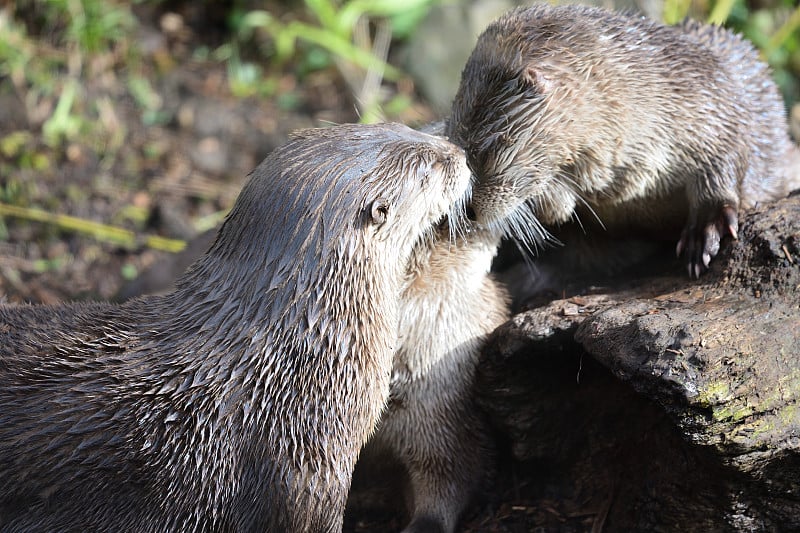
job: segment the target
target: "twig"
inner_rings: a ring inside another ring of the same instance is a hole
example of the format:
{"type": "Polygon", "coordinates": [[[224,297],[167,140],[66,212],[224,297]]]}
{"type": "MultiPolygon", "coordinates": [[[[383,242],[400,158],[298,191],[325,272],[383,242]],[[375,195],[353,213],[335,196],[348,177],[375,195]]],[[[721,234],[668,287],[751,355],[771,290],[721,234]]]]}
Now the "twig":
{"type": "Polygon", "coordinates": [[[27,208],[0,203],[0,216],[9,216],[55,225],[62,229],[88,234],[99,240],[112,243],[131,248],[141,244],[154,249],[172,252],[178,252],[184,249],[186,245],[185,241],[150,235],[140,238],[132,231],[121,228],[62,214],[54,214],[35,208],[27,208]]]}

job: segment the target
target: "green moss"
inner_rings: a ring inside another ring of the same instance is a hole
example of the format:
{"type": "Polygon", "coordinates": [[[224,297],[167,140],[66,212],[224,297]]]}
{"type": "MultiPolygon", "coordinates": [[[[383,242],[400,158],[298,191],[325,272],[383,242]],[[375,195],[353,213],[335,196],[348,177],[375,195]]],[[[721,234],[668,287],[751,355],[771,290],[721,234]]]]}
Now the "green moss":
{"type": "Polygon", "coordinates": [[[774,425],[770,419],[760,419],[749,424],[737,426],[734,431],[727,435],[725,441],[731,443],[741,446],[746,449],[751,449],[760,446],[761,441],[770,433],[775,429],[774,425]]]}
{"type": "Polygon", "coordinates": [[[753,414],[753,410],[752,406],[746,405],[741,405],[742,401],[737,398],[735,394],[731,389],[731,383],[727,381],[719,381],[710,383],[699,392],[698,396],[694,400],[696,404],[703,408],[711,409],[712,419],[716,422],[736,422],[745,418],[753,414]]]}
{"type": "Polygon", "coordinates": [[[766,445],[776,437],[787,433],[787,428],[800,427],[800,408],[795,404],[800,395],[800,370],[795,370],[778,380],[771,387],[762,387],[762,391],[771,391],[769,395],[758,398],[756,404],[748,403],[749,397],[742,398],[713,410],[713,419],[721,424],[715,426],[713,431],[721,431],[725,436],[725,441],[737,444],[750,449],[766,445]],[[751,421],[743,422],[746,418],[753,416],[751,421]]]}
{"type": "Polygon", "coordinates": [[[736,422],[745,418],[753,414],[753,409],[747,406],[725,405],[718,409],[713,409],[712,414],[715,421],[729,421],[736,422]]]}
{"type": "Polygon", "coordinates": [[[748,440],[757,439],[764,433],[773,431],[778,419],[781,425],[800,425],[800,410],[793,404],[800,396],[800,369],[781,377],[774,385],[762,389],[769,393],[754,399],[745,393],[741,396],[734,390],[737,386],[727,381],[719,381],[710,383],[700,391],[694,401],[697,406],[710,410],[713,422],[735,426],[731,428],[738,434],[745,428],[753,433],[748,433],[748,440]],[[751,423],[742,427],[741,421],[758,413],[763,414],[751,423]]]}
{"type": "Polygon", "coordinates": [[[702,390],[698,394],[694,401],[699,405],[704,408],[712,407],[728,401],[731,397],[730,384],[725,381],[719,381],[721,382],[710,383],[702,390]]]}
{"type": "Polygon", "coordinates": [[[783,408],[779,410],[777,414],[781,421],[785,425],[800,425],[800,408],[795,404],[791,404],[793,405],[788,405],[783,408]]]}

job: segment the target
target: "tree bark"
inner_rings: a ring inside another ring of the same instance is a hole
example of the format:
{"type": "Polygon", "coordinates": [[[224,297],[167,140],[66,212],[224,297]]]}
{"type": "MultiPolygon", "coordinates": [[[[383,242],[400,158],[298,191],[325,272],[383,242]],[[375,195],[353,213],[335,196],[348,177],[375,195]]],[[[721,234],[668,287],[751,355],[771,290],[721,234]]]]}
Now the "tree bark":
{"type": "Polygon", "coordinates": [[[800,528],[800,267],[800,195],[744,214],[739,241],[729,243],[712,263],[712,270],[695,283],[682,276],[651,278],[561,300],[516,315],[495,333],[485,352],[476,383],[481,404],[506,440],[513,460],[525,467],[559,473],[547,478],[560,498],[583,501],[585,509],[595,509],[594,526],[613,531],[723,531],[792,530],[800,528]]]}

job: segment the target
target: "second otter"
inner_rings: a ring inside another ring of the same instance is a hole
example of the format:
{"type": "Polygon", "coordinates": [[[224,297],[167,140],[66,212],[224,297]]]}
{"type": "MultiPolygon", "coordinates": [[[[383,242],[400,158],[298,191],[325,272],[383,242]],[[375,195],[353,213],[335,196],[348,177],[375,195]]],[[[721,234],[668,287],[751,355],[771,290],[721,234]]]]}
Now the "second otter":
{"type": "Polygon", "coordinates": [[[486,427],[471,409],[470,383],[484,338],[508,315],[505,292],[487,273],[502,232],[507,231],[525,240],[536,237],[537,223],[560,224],[574,215],[598,216],[607,227],[624,231],[645,226],[667,234],[672,226],[684,249],[693,275],[700,273],[715,252],[721,235],[737,232],[736,209],[785,195],[797,183],[798,152],[788,139],[782,102],[767,72],[750,45],[725,30],[687,21],[682,28],[669,28],[638,18],[580,6],[538,7],[511,12],[486,30],[466,66],[445,134],[464,147],[480,181],[473,193],[473,206],[483,227],[451,245],[445,237],[415,248],[402,305],[408,317],[401,322],[401,344],[394,361],[392,393],[396,398],[384,415],[372,443],[399,456],[410,474],[413,517],[406,531],[452,531],[461,510],[486,471],[486,427]],[[709,89],[708,67],[717,78],[709,89]],[[666,56],[653,66],[653,54],[666,56]]]}
{"type": "Polygon", "coordinates": [[[508,297],[504,288],[488,273],[500,241],[496,235],[475,231],[452,240],[446,228],[440,228],[435,238],[426,240],[415,247],[409,263],[406,285],[401,297],[399,345],[394,356],[389,405],[383,415],[370,445],[374,449],[393,455],[405,468],[408,478],[408,503],[412,518],[403,533],[448,533],[455,530],[460,515],[471,499],[490,480],[493,445],[489,426],[473,400],[473,381],[481,350],[489,334],[509,318],[508,297]]]}
{"type": "Polygon", "coordinates": [[[0,531],[338,531],[353,467],[360,448],[372,431],[388,395],[401,292],[412,247],[427,238],[442,217],[462,203],[471,178],[462,151],[450,143],[400,126],[343,126],[300,133],[254,171],[208,253],[194,264],[169,295],[133,299],[121,305],[0,306],[0,531]]]}
{"type": "Polygon", "coordinates": [[[784,104],[766,66],[750,44],[727,30],[690,21],[673,28],[646,19],[589,7],[540,5],[510,11],[485,29],[465,67],[446,134],[465,149],[480,182],[474,192],[474,207],[479,221],[528,241],[546,234],[540,224],[557,225],[579,215],[585,221],[595,216],[608,228],[625,226],[680,233],[678,252],[685,254],[691,275],[698,276],[717,252],[721,236],[737,234],[739,209],[784,196],[800,185],[800,154],[789,138],[784,104]]]}

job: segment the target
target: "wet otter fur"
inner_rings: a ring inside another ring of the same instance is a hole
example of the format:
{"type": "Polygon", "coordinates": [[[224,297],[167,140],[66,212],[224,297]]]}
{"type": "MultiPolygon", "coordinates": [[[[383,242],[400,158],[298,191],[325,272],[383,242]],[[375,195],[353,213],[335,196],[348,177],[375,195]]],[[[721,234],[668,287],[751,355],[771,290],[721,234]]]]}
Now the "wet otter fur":
{"type": "Polygon", "coordinates": [[[479,178],[472,200],[480,225],[453,245],[443,238],[416,247],[410,265],[410,281],[402,299],[401,344],[395,356],[390,404],[369,447],[376,452],[390,452],[400,459],[408,474],[412,521],[404,531],[452,531],[464,506],[490,470],[491,445],[486,425],[472,405],[471,388],[476,363],[485,337],[509,316],[505,290],[488,272],[502,235],[508,233],[536,247],[547,233],[542,224],[556,225],[579,215],[587,225],[597,216],[609,232],[637,233],[643,224],[658,234],[678,235],[694,276],[706,267],[725,232],[736,233],[736,209],[785,195],[792,188],[797,151],[787,138],[782,103],[767,70],[749,44],[725,30],[687,21],[681,29],[669,28],[638,18],[580,6],[537,7],[513,11],[485,31],[463,73],[462,83],[444,134],[467,149],[469,161],[479,178]],[[651,51],[636,51],[633,41],[648,38],[668,56],[666,64],[648,68],[651,51]],[[710,65],[724,87],[718,93],[706,94],[710,65]],[[706,50],[696,59],[669,56],[670,46],[688,55],[695,49],[706,50]],[[689,93],[669,101],[687,80],[689,93]],[[695,137],[686,147],[675,134],[695,137]],[[749,96],[735,110],[739,90],[749,96]],[[737,129],[742,116],[753,131],[737,129]],[[682,120],[694,120],[684,131],[679,131],[682,120]],[[668,70],[691,63],[673,76],[668,70]],[[695,134],[695,124],[708,128],[695,134]],[[719,140],[713,128],[723,129],[719,140]]]}
{"type": "MultiPolygon", "coordinates": [[[[390,456],[399,462],[407,474],[406,505],[411,519],[404,532],[450,532],[455,530],[459,517],[472,498],[491,480],[494,446],[488,424],[473,400],[473,378],[481,350],[489,334],[509,318],[509,298],[504,288],[489,272],[500,241],[499,235],[473,228],[463,233],[465,226],[460,219],[457,227],[442,225],[433,236],[418,243],[413,250],[408,265],[401,299],[398,343],[393,361],[389,403],[366,450],[364,467],[390,456]]],[[[426,134],[441,135],[444,127],[442,122],[425,127],[426,134]]]]}
{"type": "Polygon", "coordinates": [[[693,276],[699,275],[717,252],[721,237],[737,234],[739,209],[783,197],[800,185],[800,153],[789,139],[784,104],[768,69],[750,43],[727,30],[689,20],[672,28],[638,16],[578,5],[551,6],[542,4],[510,11],[485,29],[465,67],[446,131],[448,138],[466,149],[471,166],[480,180],[474,191],[473,207],[479,222],[529,243],[541,242],[548,235],[543,225],[556,226],[574,217],[589,224],[594,216],[607,228],[642,228],[673,234],[693,276]]]}
{"type": "Polygon", "coordinates": [[[488,273],[499,242],[496,236],[476,231],[460,236],[453,242],[443,228],[435,239],[424,241],[414,248],[401,301],[399,346],[394,356],[389,404],[369,445],[368,455],[380,457],[389,454],[401,463],[408,476],[407,504],[411,517],[404,533],[453,532],[466,505],[491,479],[494,447],[487,421],[475,404],[473,393],[474,374],[482,348],[489,334],[509,318],[508,298],[504,287],[488,273]]]}
{"type": "Polygon", "coordinates": [[[102,303],[49,306],[0,306],[0,531],[98,530],[120,531],[339,531],[344,504],[358,450],[370,435],[387,398],[398,325],[400,296],[412,247],[429,236],[439,220],[462,203],[471,179],[462,151],[452,144],[398,125],[352,126],[302,132],[267,158],[252,174],[213,244],[166,295],[136,298],[120,305],[102,303]]]}

